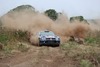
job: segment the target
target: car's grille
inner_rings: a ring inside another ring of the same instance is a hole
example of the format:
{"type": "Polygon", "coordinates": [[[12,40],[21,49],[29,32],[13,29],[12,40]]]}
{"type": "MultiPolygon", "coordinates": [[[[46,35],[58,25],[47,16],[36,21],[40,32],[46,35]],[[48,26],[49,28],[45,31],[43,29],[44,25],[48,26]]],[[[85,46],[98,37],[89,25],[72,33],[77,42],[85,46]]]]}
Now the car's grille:
{"type": "Polygon", "coordinates": [[[57,40],[54,38],[46,38],[46,40],[57,40]]]}

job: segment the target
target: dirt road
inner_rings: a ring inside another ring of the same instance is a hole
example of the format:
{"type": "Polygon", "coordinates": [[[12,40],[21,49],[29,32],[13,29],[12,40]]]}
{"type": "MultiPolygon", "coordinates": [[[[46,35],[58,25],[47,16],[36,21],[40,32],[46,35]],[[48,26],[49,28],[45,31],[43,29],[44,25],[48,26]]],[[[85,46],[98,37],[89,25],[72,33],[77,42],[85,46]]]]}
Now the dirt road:
{"type": "Polygon", "coordinates": [[[30,50],[27,52],[15,54],[14,56],[8,58],[2,59],[0,59],[0,67],[75,67],[73,63],[75,62],[71,61],[71,59],[67,58],[64,53],[63,50],[62,52],[60,47],[45,47],[47,46],[40,47],[32,46],[30,50]]]}

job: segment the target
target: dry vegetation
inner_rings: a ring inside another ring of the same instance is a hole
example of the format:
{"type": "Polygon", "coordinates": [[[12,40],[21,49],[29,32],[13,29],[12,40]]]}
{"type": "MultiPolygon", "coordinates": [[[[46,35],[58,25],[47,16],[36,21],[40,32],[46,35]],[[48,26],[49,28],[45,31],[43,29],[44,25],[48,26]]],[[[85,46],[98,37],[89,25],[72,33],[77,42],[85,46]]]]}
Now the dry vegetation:
{"type": "MultiPolygon", "coordinates": [[[[66,59],[67,58],[71,59],[72,64],[71,62],[70,64],[74,65],[75,63],[75,66],[73,67],[99,67],[100,65],[100,32],[98,31],[94,31],[96,32],[89,33],[89,34],[85,39],[85,43],[83,44],[78,44],[77,42],[73,41],[67,41],[67,42],[60,45],[59,48],[55,48],[52,48],[52,49],[48,47],[49,48],[45,47],[38,47],[30,46],[36,48],[42,48],[40,49],[36,49],[43,52],[43,54],[41,54],[41,52],[37,54],[40,54],[36,57],[40,56],[45,57],[47,57],[50,51],[51,50],[53,49],[53,52],[56,52],[57,49],[58,49],[62,52],[63,52],[63,57],[59,57],[62,58],[64,57],[66,59]],[[48,49],[50,50],[45,50],[48,49]]],[[[4,29],[1,29],[0,32],[1,32],[0,35],[0,42],[2,46],[3,44],[3,48],[0,51],[0,58],[3,59],[10,57],[13,57],[15,53],[16,56],[16,53],[20,53],[19,54],[24,52],[26,53],[30,50],[34,48],[31,48],[27,45],[31,45],[30,44],[28,40],[26,32],[17,31],[13,32],[15,31],[8,31],[4,29]]],[[[37,62],[41,62],[43,60],[39,60],[39,58],[38,58],[37,62]]],[[[52,52],[51,51],[50,55],[54,54],[52,52]]],[[[60,58],[58,61],[61,61],[61,60],[60,58]]],[[[59,64],[61,62],[56,62],[59,64]]],[[[61,53],[59,52],[57,52],[57,53],[61,53]]],[[[42,64],[40,63],[39,63],[40,65],[42,64]]],[[[54,57],[53,55],[52,58],[54,57]]],[[[65,60],[68,61],[70,60],[65,60]]],[[[34,50],[36,50],[35,48],[34,50]]],[[[62,53],[60,54],[62,55],[62,53]]],[[[42,57],[41,59],[43,59],[42,57]]],[[[2,62],[1,60],[0,62],[2,62]]],[[[65,59],[62,59],[63,60],[65,59]]],[[[62,62],[65,62],[63,61],[62,62]]]]}

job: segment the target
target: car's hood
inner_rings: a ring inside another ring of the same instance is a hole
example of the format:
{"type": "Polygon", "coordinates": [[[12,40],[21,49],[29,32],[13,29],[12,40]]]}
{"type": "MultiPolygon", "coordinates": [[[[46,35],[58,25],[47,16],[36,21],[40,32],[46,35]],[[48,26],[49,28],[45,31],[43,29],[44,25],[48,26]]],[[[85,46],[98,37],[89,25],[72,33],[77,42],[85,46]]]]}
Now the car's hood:
{"type": "Polygon", "coordinates": [[[55,38],[55,36],[44,36],[47,38],[55,38]]]}
{"type": "Polygon", "coordinates": [[[56,38],[56,36],[53,36],[50,35],[46,36],[40,36],[42,39],[42,37],[49,38],[56,38]]]}

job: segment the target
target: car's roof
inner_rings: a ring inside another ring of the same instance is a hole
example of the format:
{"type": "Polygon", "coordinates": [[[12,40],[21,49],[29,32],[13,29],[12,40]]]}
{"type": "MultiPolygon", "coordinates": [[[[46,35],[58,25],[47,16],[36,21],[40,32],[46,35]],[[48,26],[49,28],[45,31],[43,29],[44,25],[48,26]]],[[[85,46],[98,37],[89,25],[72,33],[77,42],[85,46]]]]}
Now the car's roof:
{"type": "Polygon", "coordinates": [[[48,30],[44,31],[40,31],[39,34],[51,34],[49,35],[53,34],[53,35],[55,34],[51,31],[46,31],[48,30]]]}
{"type": "Polygon", "coordinates": [[[51,32],[54,33],[51,31],[46,30],[44,31],[40,31],[40,33],[47,33],[51,32]]]}

